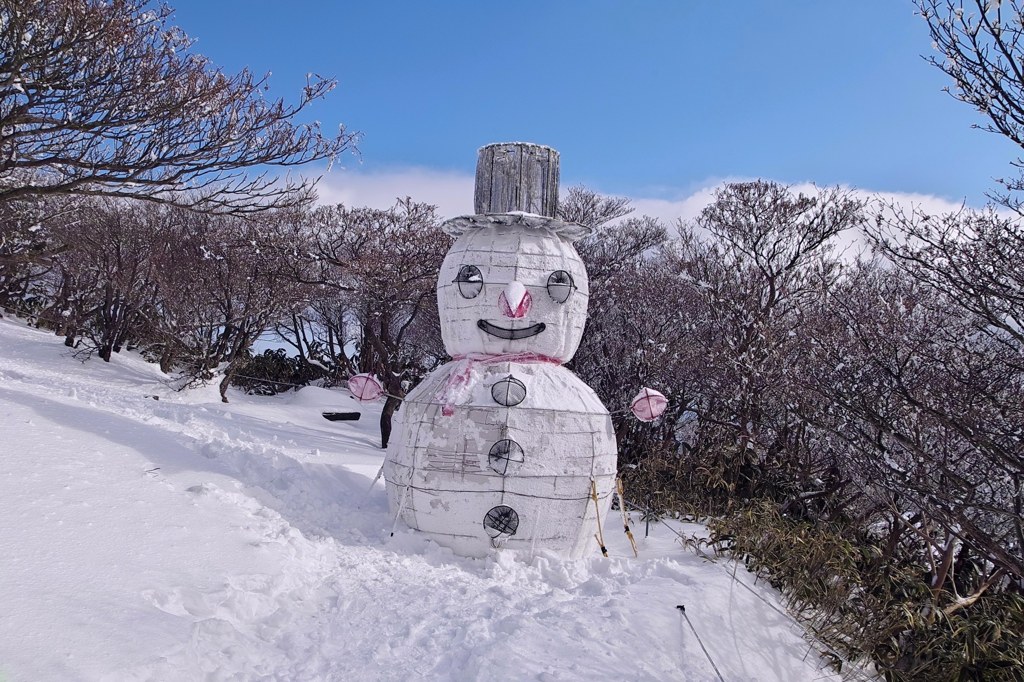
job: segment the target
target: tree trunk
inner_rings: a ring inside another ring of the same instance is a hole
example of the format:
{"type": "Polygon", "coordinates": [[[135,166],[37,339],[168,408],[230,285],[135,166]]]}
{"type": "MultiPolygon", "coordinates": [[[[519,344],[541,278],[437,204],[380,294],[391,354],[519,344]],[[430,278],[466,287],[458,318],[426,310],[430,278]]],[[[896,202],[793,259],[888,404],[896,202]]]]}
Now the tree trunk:
{"type": "Polygon", "coordinates": [[[219,393],[224,404],[230,402],[226,396],[227,389],[228,390],[233,373],[230,368],[225,373],[225,374],[219,385],[219,393]]]}
{"type": "Polygon", "coordinates": [[[161,354],[159,363],[161,373],[168,374],[174,369],[174,352],[169,343],[163,350],[161,354]]]}
{"type": "Polygon", "coordinates": [[[394,414],[401,402],[398,398],[388,396],[381,414],[380,420],[380,424],[382,448],[387,448],[392,430],[392,419],[394,414]]]}
{"type": "Polygon", "coordinates": [[[381,436],[382,448],[387,448],[392,430],[392,419],[394,414],[400,407],[404,393],[400,378],[390,371],[385,371],[383,379],[384,388],[388,394],[380,419],[381,436]]]}

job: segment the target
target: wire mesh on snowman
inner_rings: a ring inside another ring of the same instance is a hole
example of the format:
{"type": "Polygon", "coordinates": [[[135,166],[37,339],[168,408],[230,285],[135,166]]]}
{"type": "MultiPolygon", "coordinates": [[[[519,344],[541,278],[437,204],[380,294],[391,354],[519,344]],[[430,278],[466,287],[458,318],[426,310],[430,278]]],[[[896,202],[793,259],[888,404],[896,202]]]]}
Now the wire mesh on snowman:
{"type": "Polygon", "coordinates": [[[589,294],[586,270],[571,241],[583,234],[582,228],[556,219],[519,214],[469,216],[448,222],[444,228],[457,238],[442,264],[437,291],[443,341],[454,360],[432,373],[406,397],[383,469],[392,511],[406,523],[462,555],[483,556],[496,546],[524,549],[546,549],[576,557],[592,547],[598,509],[590,496],[593,480],[601,512],[607,512],[616,472],[616,445],[608,412],[591,389],[560,364],[569,360],[578,348],[585,323],[589,294]]]}
{"type": "MultiPolygon", "coordinates": [[[[562,366],[578,349],[586,321],[589,291],[586,269],[572,243],[590,229],[552,217],[519,212],[481,214],[451,219],[442,227],[456,238],[440,269],[437,294],[443,342],[453,360],[434,371],[404,399],[383,467],[392,515],[463,556],[485,556],[496,548],[552,551],[574,558],[594,550],[598,519],[606,517],[616,478],[616,444],[609,413],[591,388],[562,366]]],[[[655,418],[664,407],[664,397],[648,389],[634,400],[633,412],[642,419],[655,418]]],[[[557,152],[537,145],[490,145],[500,152],[529,155],[537,151],[557,159],[557,152]]],[[[557,164],[554,170],[554,191],[557,198],[557,164]]]]}

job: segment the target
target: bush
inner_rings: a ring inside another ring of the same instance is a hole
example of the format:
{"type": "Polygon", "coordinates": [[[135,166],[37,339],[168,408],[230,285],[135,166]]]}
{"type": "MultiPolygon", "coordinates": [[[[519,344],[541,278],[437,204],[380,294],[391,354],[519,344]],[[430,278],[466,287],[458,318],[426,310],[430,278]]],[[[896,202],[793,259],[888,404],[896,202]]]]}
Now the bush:
{"type": "Polygon", "coordinates": [[[250,357],[239,369],[232,379],[232,384],[250,394],[269,396],[284,392],[295,387],[308,385],[312,382],[326,377],[327,373],[324,369],[304,362],[299,357],[289,357],[284,349],[267,349],[261,354],[250,357]]]}
{"type": "Polygon", "coordinates": [[[837,525],[802,521],[782,515],[774,503],[761,500],[711,522],[711,546],[744,562],[746,568],[781,591],[791,612],[828,648],[855,662],[871,662],[886,680],[932,682],[960,680],[1014,681],[1024,676],[1024,599],[1016,590],[988,590],[967,606],[964,598],[945,590],[933,592],[917,561],[885,551],[878,538],[854,535],[837,525]]]}

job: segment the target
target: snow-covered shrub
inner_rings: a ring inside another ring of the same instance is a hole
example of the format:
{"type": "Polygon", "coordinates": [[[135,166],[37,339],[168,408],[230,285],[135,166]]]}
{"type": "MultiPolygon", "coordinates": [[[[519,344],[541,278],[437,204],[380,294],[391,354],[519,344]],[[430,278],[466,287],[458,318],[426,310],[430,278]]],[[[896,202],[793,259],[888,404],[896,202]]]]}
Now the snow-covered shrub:
{"type": "MultiPolygon", "coordinates": [[[[73,202],[65,198],[23,198],[0,203],[0,308],[21,316],[35,319],[46,311],[55,285],[53,257],[68,247],[54,232],[72,218],[71,210],[73,202]]],[[[4,177],[0,175],[0,186],[19,184],[22,174],[12,173],[4,177]]]]}
{"type": "Polygon", "coordinates": [[[964,555],[954,568],[954,580],[935,590],[913,553],[899,550],[919,543],[914,531],[924,529],[920,519],[906,519],[892,527],[906,532],[870,538],[848,523],[812,523],[785,516],[776,505],[764,501],[711,521],[711,547],[744,563],[746,568],[782,591],[789,608],[825,647],[836,655],[836,660],[870,663],[889,681],[977,680],[1015,682],[1024,668],[1024,644],[1019,635],[1024,627],[1024,598],[1018,590],[979,589],[984,582],[964,555]]]}
{"type": "Polygon", "coordinates": [[[239,365],[237,372],[232,379],[232,384],[251,394],[260,395],[275,395],[323,379],[326,373],[323,368],[304,362],[301,358],[289,355],[285,348],[265,349],[261,354],[252,355],[239,365]]]}

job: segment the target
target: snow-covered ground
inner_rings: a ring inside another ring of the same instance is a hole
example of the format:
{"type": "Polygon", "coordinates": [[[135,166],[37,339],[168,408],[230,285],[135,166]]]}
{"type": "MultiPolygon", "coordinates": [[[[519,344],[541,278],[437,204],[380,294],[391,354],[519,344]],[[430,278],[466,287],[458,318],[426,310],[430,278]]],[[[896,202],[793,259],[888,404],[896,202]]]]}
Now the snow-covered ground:
{"type": "MultiPolygon", "coordinates": [[[[0,679],[6,682],[48,680],[717,680],[701,641],[725,680],[836,680],[801,636],[800,628],[781,612],[776,595],[741,570],[728,563],[711,563],[682,546],[671,527],[653,525],[648,539],[639,525],[640,559],[633,558],[617,518],[605,522],[611,556],[569,561],[545,554],[463,559],[400,526],[393,538],[382,484],[369,486],[382,461],[375,407],[359,407],[346,392],[311,388],[263,399],[232,391],[230,404],[221,404],[214,388],[174,393],[156,367],[127,352],[110,362],[74,360],[58,338],[5,318],[0,325],[0,679]],[[336,409],[363,411],[359,422],[328,422],[319,413],[336,409]],[[684,620],[676,604],[683,604],[700,641],[684,620]]],[[[700,527],[675,525],[676,532],[699,532],[700,527]]]]}

